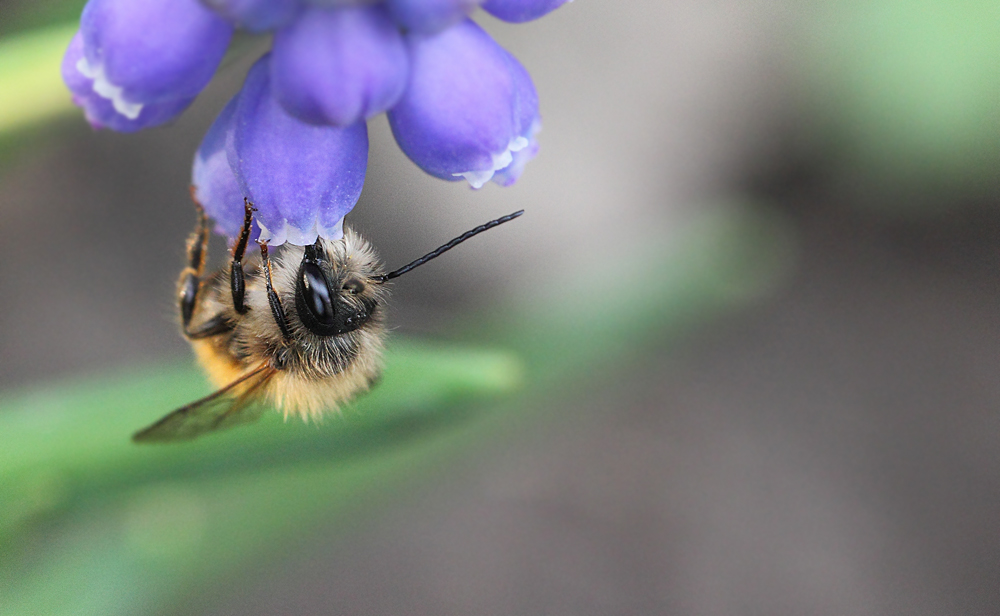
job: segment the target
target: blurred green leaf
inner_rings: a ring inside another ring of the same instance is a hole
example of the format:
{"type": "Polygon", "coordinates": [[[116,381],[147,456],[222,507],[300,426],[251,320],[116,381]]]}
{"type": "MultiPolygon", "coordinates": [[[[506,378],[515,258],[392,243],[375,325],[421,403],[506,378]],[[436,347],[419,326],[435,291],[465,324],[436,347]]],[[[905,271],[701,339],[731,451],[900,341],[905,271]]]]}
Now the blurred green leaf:
{"type": "Polygon", "coordinates": [[[167,445],[134,445],[129,434],[172,408],[205,394],[203,380],[192,368],[166,368],[98,385],[81,384],[12,397],[0,403],[0,579],[18,583],[0,587],[0,614],[115,613],[107,603],[121,606],[122,593],[134,593],[136,602],[145,603],[182,580],[189,583],[240,556],[283,535],[282,526],[309,518],[338,505],[334,496],[356,488],[362,477],[394,465],[393,450],[461,418],[456,405],[514,391],[522,381],[522,365],[508,353],[396,340],[388,353],[386,370],[380,386],[319,426],[293,421],[283,423],[278,413],[270,413],[257,425],[211,435],[194,441],[167,445]],[[178,560],[189,561],[182,573],[158,570],[178,560]],[[57,532],[48,525],[59,519],[57,532]]]}
{"type": "Polygon", "coordinates": [[[46,390],[0,402],[0,465],[5,479],[0,488],[0,537],[11,532],[23,521],[73,503],[160,479],[180,480],[268,470],[320,460],[326,462],[367,454],[400,436],[396,430],[401,424],[414,434],[424,426],[447,420],[447,412],[455,403],[513,390],[521,380],[521,365],[510,353],[468,350],[458,347],[441,348],[409,341],[395,341],[388,354],[388,365],[380,386],[343,409],[341,416],[329,418],[321,428],[298,421],[283,422],[278,413],[268,413],[253,429],[239,428],[176,444],[136,446],[128,439],[132,433],[171,410],[206,394],[201,376],[192,368],[166,368],[111,383],[46,390]]]}
{"type": "Polygon", "coordinates": [[[961,0],[938,2],[931,0],[887,0],[876,3],[851,0],[819,4],[804,12],[805,27],[799,30],[801,47],[794,56],[803,98],[826,147],[854,169],[854,174],[890,183],[968,193],[996,187],[1000,157],[1000,73],[1000,5],[990,0],[961,0]]]}
{"type": "Polygon", "coordinates": [[[28,128],[73,110],[69,92],[62,81],[60,66],[63,54],[77,27],[73,24],[55,26],[40,30],[8,36],[0,40],[0,135],[28,128]]]}
{"type": "Polygon", "coordinates": [[[64,24],[78,20],[87,0],[3,0],[2,5],[3,12],[0,21],[0,37],[49,27],[58,24],[64,24]]]}

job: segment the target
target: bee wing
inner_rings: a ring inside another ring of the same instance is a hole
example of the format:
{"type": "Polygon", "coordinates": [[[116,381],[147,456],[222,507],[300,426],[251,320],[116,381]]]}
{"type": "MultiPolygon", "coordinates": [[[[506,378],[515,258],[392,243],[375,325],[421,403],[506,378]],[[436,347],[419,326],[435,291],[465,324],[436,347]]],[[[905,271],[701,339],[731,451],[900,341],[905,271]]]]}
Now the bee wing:
{"type": "Polygon", "coordinates": [[[168,414],[156,422],[134,434],[132,440],[136,442],[157,442],[192,439],[205,433],[255,421],[264,413],[267,407],[261,403],[259,393],[262,388],[277,371],[266,364],[240,377],[223,388],[203,398],[182,407],[168,414]]]}

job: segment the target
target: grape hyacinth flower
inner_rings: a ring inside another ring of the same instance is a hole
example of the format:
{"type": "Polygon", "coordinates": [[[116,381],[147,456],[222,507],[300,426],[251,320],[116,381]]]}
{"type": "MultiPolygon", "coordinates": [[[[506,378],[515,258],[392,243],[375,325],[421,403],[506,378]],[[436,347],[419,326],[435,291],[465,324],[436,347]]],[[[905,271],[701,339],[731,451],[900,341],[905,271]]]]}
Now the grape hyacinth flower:
{"type": "Polygon", "coordinates": [[[76,103],[81,106],[92,125],[127,132],[138,130],[166,122],[180,113],[208,83],[227,49],[233,30],[230,24],[196,0],[90,0],[83,10],[80,30],[67,51],[63,65],[63,75],[76,103]]]}
{"type": "Polygon", "coordinates": [[[386,111],[395,140],[407,156],[425,172],[447,181],[465,180],[475,189],[492,180],[503,187],[514,183],[538,150],[539,110],[537,93],[528,71],[469,17],[477,7],[502,20],[516,23],[536,19],[570,0],[162,0],[89,0],[81,18],[81,26],[66,52],[61,71],[74,100],[94,127],[129,132],[168,123],[179,115],[208,83],[223,57],[235,29],[273,33],[272,50],[253,65],[242,88],[215,120],[195,156],[191,178],[195,196],[215,222],[217,231],[233,238],[241,226],[244,197],[254,203],[259,237],[270,244],[308,245],[320,237],[339,239],[344,217],[359,199],[366,171],[368,143],[366,120],[386,111]]]}

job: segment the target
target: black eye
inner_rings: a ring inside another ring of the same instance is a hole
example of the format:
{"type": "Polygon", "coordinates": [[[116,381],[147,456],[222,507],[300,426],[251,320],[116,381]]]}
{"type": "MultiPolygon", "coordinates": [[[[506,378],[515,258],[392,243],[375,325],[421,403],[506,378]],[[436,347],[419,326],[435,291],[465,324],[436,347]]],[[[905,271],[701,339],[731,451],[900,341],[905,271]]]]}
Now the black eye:
{"type": "Polygon", "coordinates": [[[369,320],[376,309],[376,301],[370,298],[348,299],[348,295],[356,295],[364,290],[364,284],[359,280],[350,278],[334,293],[327,273],[319,262],[304,258],[299,270],[296,291],[296,309],[302,324],[312,333],[323,337],[343,334],[360,328],[369,320]]]}
{"type": "Polygon", "coordinates": [[[309,325],[330,326],[335,323],[336,315],[332,296],[326,276],[320,266],[313,262],[304,262],[300,268],[296,300],[298,310],[303,321],[310,330],[315,329],[309,325]]]}

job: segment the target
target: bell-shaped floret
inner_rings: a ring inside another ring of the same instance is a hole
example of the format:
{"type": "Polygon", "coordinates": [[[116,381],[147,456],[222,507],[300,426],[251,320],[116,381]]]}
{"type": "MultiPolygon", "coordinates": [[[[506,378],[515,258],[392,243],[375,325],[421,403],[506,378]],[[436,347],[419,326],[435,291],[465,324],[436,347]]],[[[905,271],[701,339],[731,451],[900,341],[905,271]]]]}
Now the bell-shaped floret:
{"type": "Polygon", "coordinates": [[[468,15],[483,0],[386,0],[386,5],[393,19],[400,27],[407,31],[428,34],[439,31],[457,22],[468,15]]]}
{"type": "Polygon", "coordinates": [[[539,18],[572,0],[484,0],[483,9],[496,17],[505,21],[517,23],[529,21],[539,18]]]}
{"type": "Polygon", "coordinates": [[[108,128],[120,132],[133,132],[167,122],[179,115],[190,103],[193,99],[187,98],[143,105],[133,117],[127,117],[116,110],[112,100],[96,92],[94,79],[85,75],[80,69],[81,64],[85,63],[83,53],[83,39],[81,34],[77,33],[72,40],[63,59],[61,70],[63,78],[72,95],[73,103],[82,108],[88,122],[96,129],[108,128]]]}
{"type": "Polygon", "coordinates": [[[257,209],[256,220],[261,232],[260,239],[274,246],[287,242],[297,245],[310,245],[320,236],[331,240],[342,237],[343,218],[353,207],[361,194],[367,165],[368,139],[366,124],[361,121],[344,128],[304,123],[287,113],[271,94],[269,55],[260,59],[251,69],[233,110],[226,146],[228,160],[242,193],[257,209]]]}
{"type": "MultiPolygon", "coordinates": [[[[509,167],[514,161],[514,154],[529,147],[540,124],[536,91],[526,70],[475,23],[468,19],[435,35],[410,34],[407,39],[411,62],[411,76],[409,86],[400,101],[388,114],[391,127],[397,142],[409,158],[429,174],[452,181],[464,178],[475,188],[481,187],[499,171],[509,167]]],[[[509,184],[519,173],[504,179],[509,184]]]]}
{"type": "Polygon", "coordinates": [[[305,122],[346,126],[385,111],[397,102],[406,87],[408,64],[406,49],[400,33],[381,6],[328,7],[308,8],[288,27],[276,32],[271,61],[271,81],[275,96],[288,112],[305,122]]]}
{"type": "Polygon", "coordinates": [[[231,238],[237,237],[242,228],[244,216],[243,194],[228,161],[226,144],[232,133],[233,118],[239,99],[238,95],[228,103],[207,132],[194,158],[192,173],[193,196],[215,222],[215,232],[231,238]]]}
{"type": "Polygon", "coordinates": [[[208,82],[222,58],[232,34],[232,26],[196,0],[90,0],[84,9],[81,19],[82,53],[74,64],[77,72],[90,82],[93,94],[110,102],[113,111],[128,121],[114,121],[97,108],[102,106],[89,95],[85,96],[75,75],[67,76],[67,83],[74,81],[76,87],[71,86],[79,104],[87,109],[88,117],[104,126],[117,129],[120,124],[129,131],[167,121],[177,113],[164,117],[166,109],[182,110],[208,82]],[[143,122],[143,111],[146,106],[159,106],[153,113],[147,112],[143,122]],[[160,121],[150,122],[153,115],[160,121]]]}
{"type": "Polygon", "coordinates": [[[239,28],[256,33],[272,30],[286,26],[293,20],[303,4],[300,0],[201,0],[208,6],[239,28]]]}

